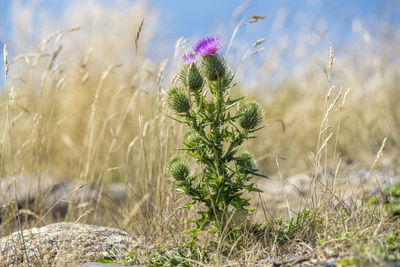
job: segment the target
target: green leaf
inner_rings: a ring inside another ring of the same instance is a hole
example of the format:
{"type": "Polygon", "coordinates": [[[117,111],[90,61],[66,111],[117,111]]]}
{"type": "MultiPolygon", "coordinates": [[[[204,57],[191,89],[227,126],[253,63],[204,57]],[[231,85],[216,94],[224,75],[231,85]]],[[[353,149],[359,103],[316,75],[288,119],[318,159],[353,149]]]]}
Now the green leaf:
{"type": "Polygon", "coordinates": [[[157,254],[158,253],[165,250],[168,246],[168,242],[164,247],[161,248],[156,250],[157,254]]]}
{"type": "Polygon", "coordinates": [[[190,210],[193,204],[191,203],[187,203],[183,206],[178,207],[178,209],[186,209],[190,210]]]}
{"type": "Polygon", "coordinates": [[[344,259],[338,263],[340,265],[338,266],[353,265],[357,262],[352,258],[346,258],[348,259],[344,259]]]}
{"type": "Polygon", "coordinates": [[[97,260],[101,263],[119,263],[115,260],[112,260],[102,259],[97,260]]]}
{"type": "Polygon", "coordinates": [[[227,101],[227,105],[231,105],[234,104],[232,105],[236,104],[242,100],[245,99],[245,96],[244,96],[231,100],[230,99],[227,101]]]}
{"type": "Polygon", "coordinates": [[[250,186],[246,186],[248,187],[244,187],[250,192],[256,192],[263,193],[263,191],[257,188],[250,186]]]}
{"type": "Polygon", "coordinates": [[[188,124],[188,122],[183,120],[178,119],[168,115],[168,117],[176,121],[184,124],[188,124]]]}
{"type": "Polygon", "coordinates": [[[226,111],[233,107],[239,102],[245,98],[245,96],[242,96],[242,97],[232,100],[228,100],[227,102],[227,106],[225,107],[225,111],[226,111]]]}
{"type": "Polygon", "coordinates": [[[271,179],[271,178],[262,174],[260,174],[256,172],[252,171],[254,170],[249,170],[249,174],[250,173],[256,176],[265,178],[270,179],[271,179]]]}

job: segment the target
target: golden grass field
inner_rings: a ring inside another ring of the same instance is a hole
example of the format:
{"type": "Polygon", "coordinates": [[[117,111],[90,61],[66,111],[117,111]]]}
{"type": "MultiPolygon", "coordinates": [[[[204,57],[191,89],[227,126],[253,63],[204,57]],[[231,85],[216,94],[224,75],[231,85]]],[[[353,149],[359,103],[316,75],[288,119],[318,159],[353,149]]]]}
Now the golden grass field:
{"type": "MultiPolygon", "coordinates": [[[[16,58],[5,57],[6,81],[0,96],[0,121],[1,177],[10,177],[22,174],[51,175],[67,177],[83,185],[91,182],[99,189],[110,183],[123,183],[127,189],[126,199],[118,206],[107,208],[107,198],[101,198],[89,205],[70,205],[66,218],[55,218],[40,210],[30,209],[35,215],[29,220],[3,220],[3,237],[19,227],[24,229],[36,225],[42,226],[57,221],[71,221],[115,227],[146,239],[151,248],[160,248],[167,244],[169,248],[182,247],[188,237],[181,233],[190,227],[187,211],[177,209],[185,201],[173,187],[174,181],[167,175],[167,162],[176,153],[184,133],[184,127],[168,117],[171,113],[166,102],[166,93],[176,80],[176,75],[182,64],[181,55],[195,40],[177,42],[174,55],[165,54],[165,60],[155,61],[151,56],[150,43],[159,24],[156,12],[141,2],[125,10],[110,10],[100,5],[93,9],[89,18],[84,15],[92,8],[83,4],[76,6],[62,24],[50,24],[43,31],[48,37],[34,44],[24,37],[24,21],[16,23],[20,30],[13,43],[20,54],[16,58]]],[[[390,216],[382,203],[372,204],[368,202],[374,189],[379,188],[379,176],[383,173],[394,181],[399,181],[400,109],[400,29],[383,24],[371,43],[360,40],[337,53],[335,47],[308,54],[308,59],[294,63],[294,71],[278,82],[271,79],[284,51],[277,41],[265,54],[250,55],[264,60],[254,81],[241,83],[241,72],[235,78],[240,82],[233,90],[234,95],[244,94],[262,104],[266,113],[265,127],[243,148],[255,154],[260,172],[272,178],[258,182],[265,193],[251,195],[257,211],[252,220],[263,225],[263,233],[256,238],[243,232],[244,247],[236,250],[221,240],[222,248],[211,252],[211,261],[204,265],[252,264],[261,257],[278,260],[290,255],[310,254],[321,260],[339,255],[337,260],[357,265],[386,265],[400,260],[400,234],[398,218],[390,216]],[[296,191],[289,197],[286,185],[289,178],[303,173],[309,178],[308,189],[303,195],[296,191]],[[309,217],[290,229],[286,224],[301,208],[310,211],[309,217]],[[364,185],[349,174],[362,168],[370,172],[364,185]],[[387,239],[394,236],[394,249],[388,249],[387,239]]],[[[216,240],[205,233],[199,242],[204,249],[216,240]]],[[[9,214],[16,214],[12,202],[7,208],[9,214]]]]}

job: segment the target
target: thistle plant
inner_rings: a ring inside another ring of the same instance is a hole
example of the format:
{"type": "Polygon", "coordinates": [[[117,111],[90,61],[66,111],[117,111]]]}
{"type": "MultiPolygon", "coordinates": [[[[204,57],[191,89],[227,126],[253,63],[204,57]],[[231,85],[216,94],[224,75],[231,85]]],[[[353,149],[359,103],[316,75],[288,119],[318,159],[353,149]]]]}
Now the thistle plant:
{"type": "Polygon", "coordinates": [[[192,240],[187,244],[193,247],[200,230],[210,229],[213,233],[220,234],[230,223],[230,218],[236,214],[250,214],[253,210],[249,208],[249,199],[242,196],[244,192],[263,192],[250,183],[253,176],[267,177],[258,173],[254,157],[249,152],[241,152],[240,148],[244,141],[256,137],[252,134],[260,129],[260,124],[263,120],[263,111],[259,104],[253,102],[242,104],[244,97],[233,99],[230,95],[234,76],[221,52],[222,42],[218,37],[211,36],[201,40],[194,45],[193,51],[183,55],[184,65],[180,75],[180,86],[172,88],[169,92],[168,97],[169,106],[177,116],[172,118],[187,125],[189,129],[184,136],[183,147],[184,154],[173,157],[170,161],[168,167],[169,174],[177,181],[176,187],[183,194],[190,197],[191,201],[183,207],[190,209],[195,203],[200,203],[201,210],[197,211],[199,215],[191,221],[195,223],[195,227],[187,232],[192,236],[192,240]],[[190,163],[191,157],[200,167],[196,173],[190,163]]]}

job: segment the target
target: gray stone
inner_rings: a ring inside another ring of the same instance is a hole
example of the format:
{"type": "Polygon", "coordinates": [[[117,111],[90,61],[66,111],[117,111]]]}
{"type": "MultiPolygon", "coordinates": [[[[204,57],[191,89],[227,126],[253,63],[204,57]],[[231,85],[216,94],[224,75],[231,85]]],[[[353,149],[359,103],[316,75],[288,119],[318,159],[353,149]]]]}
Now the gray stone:
{"type": "Polygon", "coordinates": [[[113,251],[115,256],[123,258],[130,251],[136,251],[140,248],[138,241],[134,239],[125,232],[114,228],[89,225],[74,223],[58,223],[48,225],[44,227],[25,230],[22,233],[16,232],[6,237],[0,239],[0,266],[20,266],[23,264],[47,266],[48,265],[58,266],[59,264],[72,263],[76,264],[86,262],[91,262],[98,261],[98,259],[106,257],[108,252],[113,251]]]}
{"type": "MultiPolygon", "coordinates": [[[[70,179],[45,174],[40,176],[36,175],[21,175],[14,177],[0,179],[0,192],[2,192],[0,196],[0,216],[3,207],[15,200],[15,194],[17,198],[18,209],[28,209],[32,211],[44,213],[50,210],[55,217],[63,217],[67,214],[68,208],[70,204],[77,205],[82,205],[92,203],[97,200],[100,192],[95,185],[87,183],[79,183],[70,179]]],[[[106,185],[102,193],[103,199],[114,204],[119,204],[126,199],[126,186],[122,184],[112,184],[106,185]]],[[[1,223],[1,215],[0,220],[1,223]]]]}
{"type": "Polygon", "coordinates": [[[0,204],[4,204],[15,200],[15,195],[17,198],[17,203],[20,208],[28,204],[32,204],[35,200],[39,194],[45,195],[51,191],[53,187],[62,182],[62,178],[45,175],[40,176],[36,175],[19,175],[14,177],[2,178],[0,180],[0,189],[2,193],[0,196],[0,204]]]}
{"type": "MultiPolygon", "coordinates": [[[[347,208],[352,205],[353,201],[358,200],[353,196],[361,196],[378,194],[388,186],[400,182],[400,174],[398,170],[386,169],[376,169],[371,172],[367,169],[359,169],[347,167],[339,170],[338,176],[334,176],[334,171],[329,171],[324,175],[320,174],[318,177],[327,188],[332,191],[334,183],[335,187],[335,198],[332,198],[333,205],[347,208]]],[[[272,217],[281,217],[288,218],[288,205],[292,216],[307,207],[312,193],[310,191],[313,180],[307,173],[300,173],[289,177],[277,177],[271,176],[272,179],[259,179],[256,186],[264,192],[260,194],[253,194],[252,199],[258,199],[262,198],[266,204],[266,208],[272,217]]],[[[259,201],[254,203],[256,207],[256,219],[261,221],[265,220],[264,208],[259,201]]],[[[318,182],[316,184],[317,188],[316,192],[318,197],[322,198],[330,195],[322,184],[318,182]]]]}

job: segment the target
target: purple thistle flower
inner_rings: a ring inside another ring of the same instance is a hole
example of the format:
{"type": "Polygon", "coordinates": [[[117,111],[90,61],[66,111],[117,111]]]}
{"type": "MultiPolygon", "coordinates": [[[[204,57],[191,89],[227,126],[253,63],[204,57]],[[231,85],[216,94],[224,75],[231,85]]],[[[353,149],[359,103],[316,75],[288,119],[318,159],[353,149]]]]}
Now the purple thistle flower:
{"type": "Polygon", "coordinates": [[[191,52],[187,52],[189,53],[184,54],[183,59],[186,65],[188,65],[194,62],[195,62],[195,55],[191,52]]]}
{"type": "Polygon", "coordinates": [[[193,51],[194,49],[195,53],[203,57],[205,57],[216,53],[222,46],[222,42],[220,38],[218,37],[211,36],[204,38],[199,41],[193,46],[193,51]]]}

